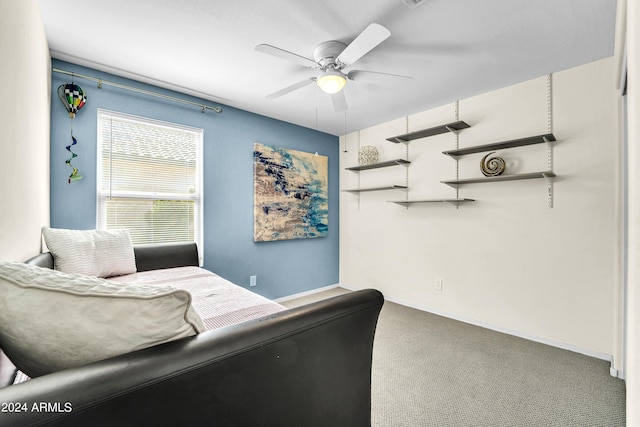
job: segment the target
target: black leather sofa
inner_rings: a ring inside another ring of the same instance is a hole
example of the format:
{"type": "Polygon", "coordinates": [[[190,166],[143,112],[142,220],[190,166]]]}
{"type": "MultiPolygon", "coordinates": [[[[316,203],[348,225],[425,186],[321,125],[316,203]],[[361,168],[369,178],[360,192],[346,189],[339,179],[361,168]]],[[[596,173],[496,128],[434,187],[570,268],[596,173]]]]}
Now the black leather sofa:
{"type": "MultiPolygon", "coordinates": [[[[0,391],[0,426],[333,426],[370,426],[371,372],[373,342],[377,319],[384,301],[381,293],[374,290],[363,290],[164,344],[36,378],[20,384],[11,385],[15,368],[0,350],[0,391]]],[[[151,245],[135,247],[137,271],[198,264],[196,246],[190,245],[151,245]]],[[[27,262],[50,268],[54,265],[52,256],[46,252],[27,262]]]]}

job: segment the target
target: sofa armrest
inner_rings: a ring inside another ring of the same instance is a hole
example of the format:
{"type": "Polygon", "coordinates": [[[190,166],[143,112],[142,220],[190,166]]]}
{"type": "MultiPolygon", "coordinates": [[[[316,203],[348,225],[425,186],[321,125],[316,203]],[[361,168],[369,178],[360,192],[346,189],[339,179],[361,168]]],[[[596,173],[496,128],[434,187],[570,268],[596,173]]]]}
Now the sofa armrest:
{"type": "Polygon", "coordinates": [[[376,290],[362,290],[275,314],[83,366],[40,377],[24,383],[0,389],[0,402],[24,403],[27,411],[19,413],[11,412],[2,414],[2,426],[44,425],[51,426],[91,426],[136,425],[173,426],[178,425],[255,426],[370,426],[371,372],[373,339],[378,315],[383,303],[383,296],[376,290]]]}

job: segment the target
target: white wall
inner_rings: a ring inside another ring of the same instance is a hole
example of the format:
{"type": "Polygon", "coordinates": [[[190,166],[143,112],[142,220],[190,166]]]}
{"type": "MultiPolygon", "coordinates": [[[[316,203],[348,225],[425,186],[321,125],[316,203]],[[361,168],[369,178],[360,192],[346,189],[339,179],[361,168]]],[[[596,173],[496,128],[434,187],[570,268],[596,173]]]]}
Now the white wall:
{"type": "MultiPolygon", "coordinates": [[[[555,74],[552,79],[553,132],[558,140],[553,147],[553,168],[558,176],[554,184],[554,208],[547,207],[547,184],[545,179],[461,186],[459,196],[478,200],[458,208],[444,204],[414,205],[407,209],[385,201],[404,199],[404,193],[392,191],[368,192],[359,195],[341,193],[341,285],[354,289],[372,287],[381,290],[388,299],[438,313],[549,342],[607,359],[610,355],[617,361],[621,353],[620,319],[621,293],[619,226],[620,210],[619,180],[620,140],[617,126],[619,111],[613,79],[614,61],[610,58],[555,74]],[[436,280],[444,280],[442,292],[435,289],[436,280]]],[[[472,126],[459,134],[460,148],[547,133],[547,76],[458,102],[460,118],[472,126]]],[[[355,173],[343,169],[357,164],[358,145],[376,145],[382,161],[405,156],[405,146],[384,141],[388,137],[407,132],[406,117],[347,135],[345,152],[341,158],[341,189],[374,187],[380,184],[404,184],[405,168],[393,167],[355,173]]],[[[412,141],[408,146],[410,165],[408,169],[409,199],[428,199],[454,196],[454,190],[439,181],[455,177],[455,162],[441,152],[455,147],[453,133],[412,141]]],[[[547,144],[498,151],[507,162],[507,173],[534,172],[547,170],[547,144]]],[[[455,103],[408,117],[408,132],[454,121],[455,103]]],[[[479,162],[484,153],[460,157],[459,178],[480,177],[479,162]]]]}
{"type": "Polygon", "coordinates": [[[629,221],[628,246],[627,323],[626,379],[627,383],[627,425],[632,426],[640,425],[640,407],[638,403],[640,399],[640,165],[640,26],[640,5],[635,1],[627,1],[627,27],[626,42],[628,66],[628,166],[629,170],[628,183],[628,215],[629,221]]]}
{"type": "Polygon", "coordinates": [[[50,57],[38,6],[36,0],[1,0],[0,5],[0,86],[2,90],[0,108],[0,197],[0,259],[22,261],[40,252],[40,227],[49,224],[49,176],[50,68],[50,57]]]}

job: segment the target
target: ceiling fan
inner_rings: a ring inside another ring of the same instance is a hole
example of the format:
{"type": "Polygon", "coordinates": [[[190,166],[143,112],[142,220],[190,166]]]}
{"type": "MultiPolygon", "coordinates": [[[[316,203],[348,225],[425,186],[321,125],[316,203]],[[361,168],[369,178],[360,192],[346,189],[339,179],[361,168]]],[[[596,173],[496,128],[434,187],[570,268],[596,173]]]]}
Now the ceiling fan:
{"type": "Polygon", "coordinates": [[[327,41],[319,44],[313,51],[313,60],[308,58],[268,44],[256,45],[255,50],[297,63],[306,67],[320,70],[317,76],[300,81],[275,92],[267,96],[268,99],[275,99],[315,82],[324,92],[330,94],[336,112],[347,111],[347,103],[343,90],[348,80],[359,81],[380,84],[392,83],[401,80],[411,80],[412,77],[393,74],[359,70],[345,70],[389,37],[391,32],[382,25],[372,23],[363,31],[348,45],[338,41],[327,41]]]}

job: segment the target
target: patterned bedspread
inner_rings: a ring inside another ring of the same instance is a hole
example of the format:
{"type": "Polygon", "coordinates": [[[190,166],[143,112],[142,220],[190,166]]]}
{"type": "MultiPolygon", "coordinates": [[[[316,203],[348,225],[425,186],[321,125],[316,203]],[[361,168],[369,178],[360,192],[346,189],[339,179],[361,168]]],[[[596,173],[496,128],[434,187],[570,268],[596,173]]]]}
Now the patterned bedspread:
{"type": "Polygon", "coordinates": [[[286,308],[268,299],[236,285],[221,277],[207,270],[197,267],[181,267],[140,272],[128,275],[113,277],[107,280],[124,283],[168,284],[177,288],[186,290],[192,294],[192,305],[201,317],[206,327],[210,330],[256,318],[282,311],[286,308]]]}

